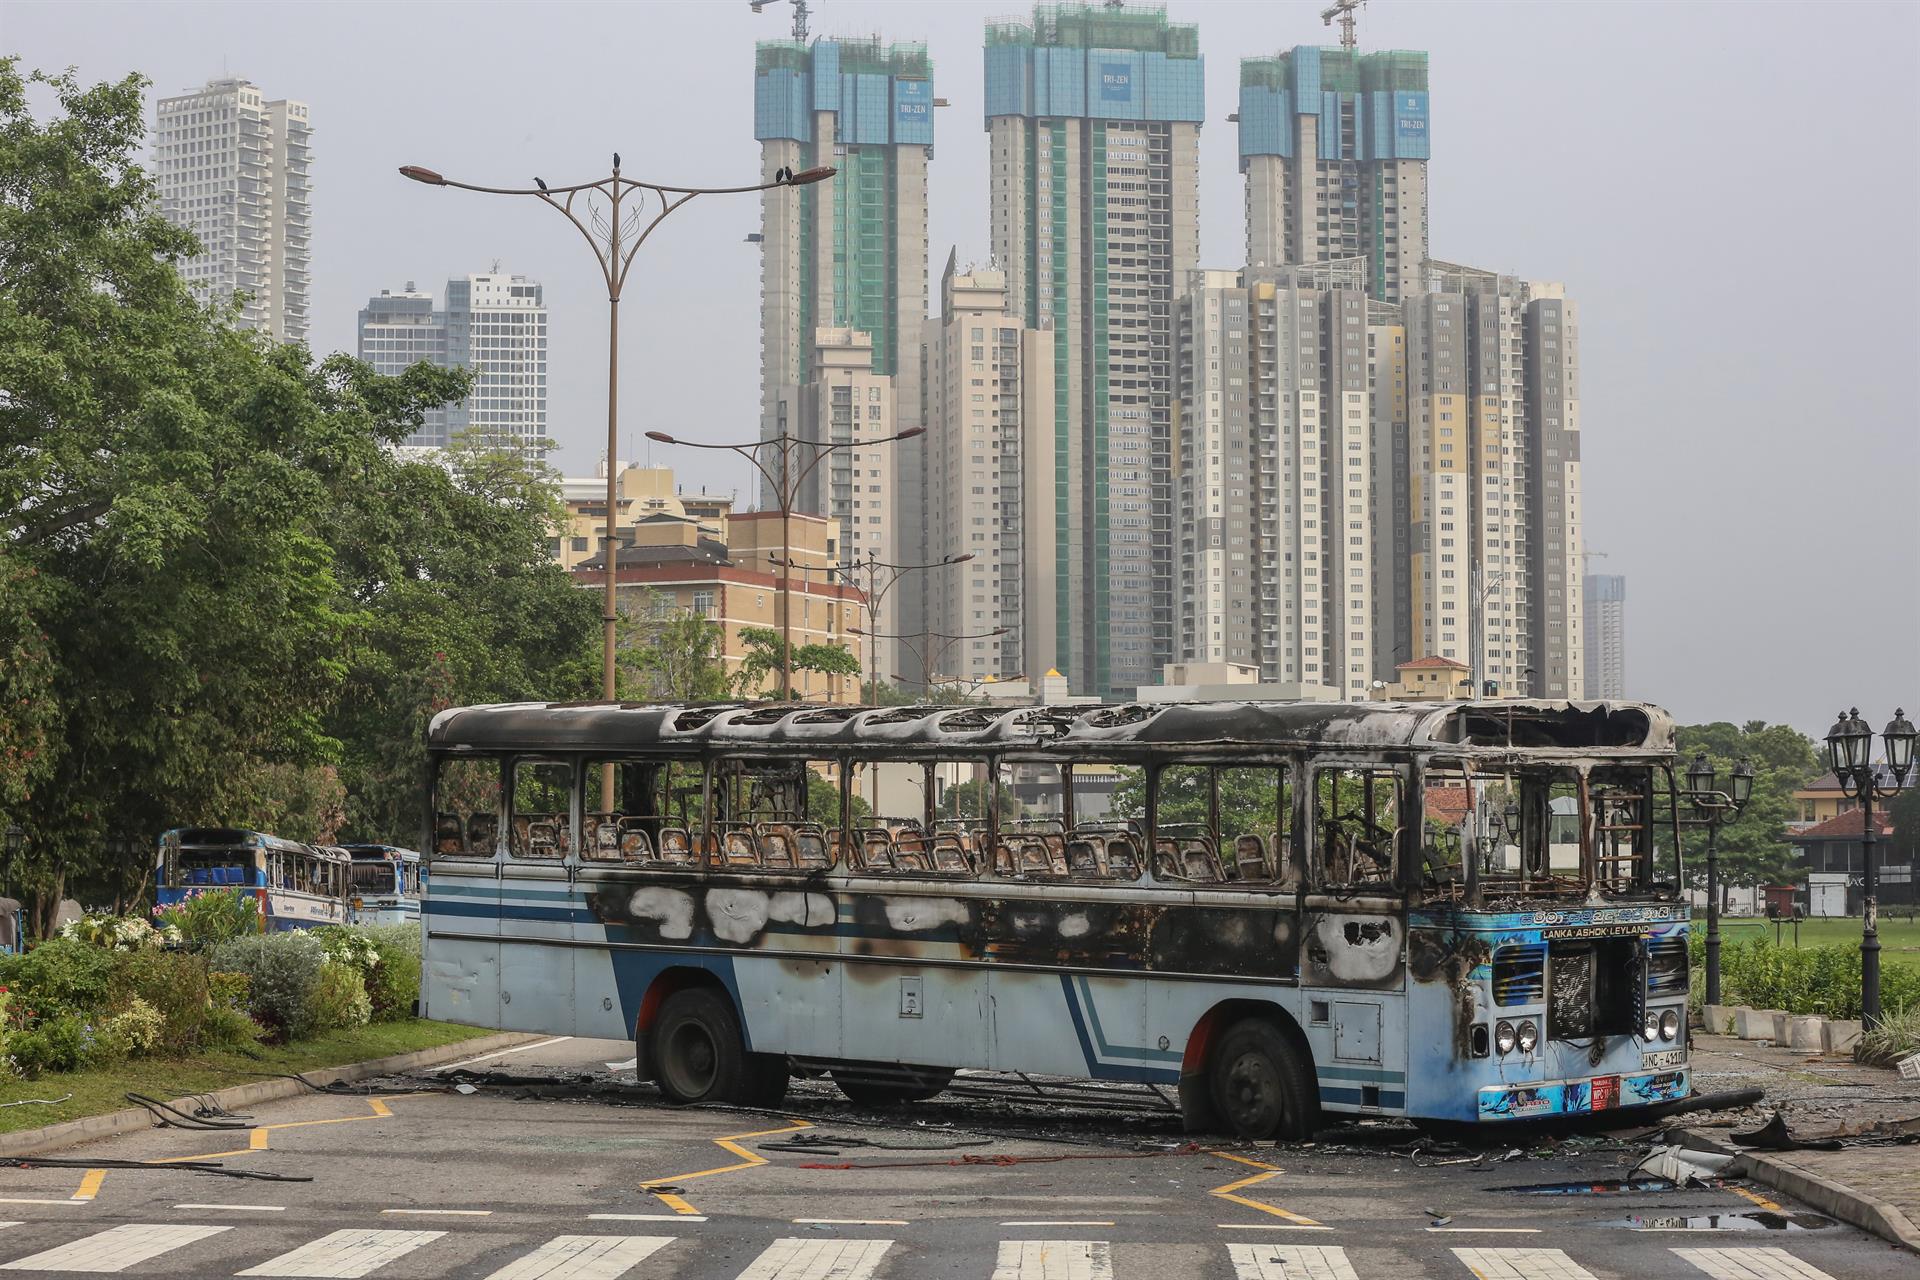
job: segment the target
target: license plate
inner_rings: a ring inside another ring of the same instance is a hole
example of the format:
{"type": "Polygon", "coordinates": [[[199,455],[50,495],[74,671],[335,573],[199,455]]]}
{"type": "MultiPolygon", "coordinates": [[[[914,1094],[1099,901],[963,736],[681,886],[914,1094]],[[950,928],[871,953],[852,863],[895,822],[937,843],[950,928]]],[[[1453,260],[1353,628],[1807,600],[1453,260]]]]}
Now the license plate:
{"type": "Polygon", "coordinates": [[[1642,1068],[1647,1069],[1661,1069],[1683,1066],[1686,1061],[1686,1052],[1683,1048],[1646,1053],[1642,1054],[1642,1068]]]}

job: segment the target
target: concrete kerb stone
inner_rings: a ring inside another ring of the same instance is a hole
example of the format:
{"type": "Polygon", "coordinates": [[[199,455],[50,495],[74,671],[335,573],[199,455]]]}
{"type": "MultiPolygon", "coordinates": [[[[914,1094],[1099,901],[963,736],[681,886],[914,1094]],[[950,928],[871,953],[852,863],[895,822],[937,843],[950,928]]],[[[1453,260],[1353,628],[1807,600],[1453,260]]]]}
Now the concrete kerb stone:
{"type": "MultiPolygon", "coordinates": [[[[307,1071],[304,1075],[316,1084],[347,1082],[439,1065],[539,1040],[542,1036],[520,1033],[502,1033],[382,1058],[307,1071]]],[[[152,1116],[143,1108],[134,1107],[0,1136],[0,1158],[42,1153],[152,1127],[152,1116]]],[[[190,1112],[197,1098],[208,1097],[225,1110],[301,1094],[307,1087],[295,1079],[275,1077],[191,1097],[171,1099],[170,1104],[190,1112]]]]}
{"type": "Polygon", "coordinates": [[[1684,1128],[1672,1132],[1684,1147],[1736,1156],[1726,1176],[1751,1180],[1783,1192],[1827,1214],[1920,1254],[1920,1230],[1898,1207],[1798,1166],[1775,1154],[1765,1153],[1728,1144],[1722,1135],[1684,1128]]]}
{"type": "Polygon", "coordinates": [[[1748,1008],[1743,1006],[1735,1009],[1736,1031],[1739,1038],[1745,1040],[1773,1040],[1774,1016],[1781,1011],[1748,1008]]]}

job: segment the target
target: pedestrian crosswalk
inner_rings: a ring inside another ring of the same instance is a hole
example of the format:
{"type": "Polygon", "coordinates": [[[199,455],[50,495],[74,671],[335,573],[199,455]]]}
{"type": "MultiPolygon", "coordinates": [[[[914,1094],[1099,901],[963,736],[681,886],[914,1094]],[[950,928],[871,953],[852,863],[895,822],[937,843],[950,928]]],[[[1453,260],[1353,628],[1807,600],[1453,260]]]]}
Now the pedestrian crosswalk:
{"type": "MultiPolygon", "coordinates": [[[[903,1280],[922,1271],[927,1253],[892,1239],[809,1236],[776,1238],[744,1265],[719,1262],[693,1236],[572,1234],[516,1243],[511,1233],[337,1229],[267,1258],[258,1234],[224,1226],[175,1223],[129,1223],[106,1228],[0,1264],[0,1270],[65,1274],[154,1273],[344,1280],[377,1275],[393,1265],[393,1276],[481,1275],[470,1250],[436,1265],[433,1252],[460,1239],[515,1256],[485,1272],[485,1280],[659,1280],[695,1275],[721,1280],[903,1280]]],[[[1150,1268],[1137,1274],[1115,1265],[1116,1246],[1107,1240],[1012,1239],[997,1241],[997,1255],[974,1268],[956,1264],[951,1246],[940,1252],[952,1275],[972,1274],[983,1280],[1160,1280],[1150,1268]]],[[[1382,1241],[1351,1247],[1376,1258],[1359,1270],[1348,1245],[1232,1241],[1196,1247],[1217,1249],[1223,1267],[1207,1272],[1240,1280],[1352,1280],[1412,1272],[1377,1265],[1382,1241]]],[[[1479,1280],[1596,1280],[1596,1275],[1557,1247],[1456,1247],[1422,1269],[1423,1274],[1479,1280]]],[[[1673,1265],[1658,1273],[1707,1280],[1835,1280],[1827,1273],[1784,1247],[1667,1249],[1673,1265]]]]}

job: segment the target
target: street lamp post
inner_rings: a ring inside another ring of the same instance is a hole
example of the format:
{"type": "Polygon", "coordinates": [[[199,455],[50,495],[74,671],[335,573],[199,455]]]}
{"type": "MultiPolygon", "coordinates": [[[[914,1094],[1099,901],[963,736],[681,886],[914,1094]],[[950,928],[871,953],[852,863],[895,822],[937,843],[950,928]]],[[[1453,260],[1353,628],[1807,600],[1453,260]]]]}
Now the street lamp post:
{"type": "Polygon", "coordinates": [[[1863,820],[1862,943],[1862,1023],[1869,1031],[1881,1023],[1880,984],[1880,945],[1877,932],[1878,867],[1873,807],[1875,799],[1890,799],[1903,789],[1912,762],[1916,731],[1900,707],[1883,731],[1887,768],[1893,780],[1890,787],[1879,786],[1872,761],[1872,733],[1856,708],[1841,714],[1827,735],[1828,761],[1844,795],[1860,799],[1863,820]]]}
{"type": "MultiPolygon", "coordinates": [[[[930,689],[936,682],[933,674],[947,651],[955,643],[996,638],[1008,634],[1010,629],[1004,626],[998,626],[990,630],[978,633],[950,634],[925,631],[914,633],[889,634],[883,633],[872,637],[878,640],[896,641],[905,644],[923,670],[917,681],[895,674],[898,683],[916,683],[930,689]],[[936,641],[940,642],[936,648],[932,643],[936,641]]],[[[859,628],[852,628],[853,633],[865,636],[866,632],[859,628]]]]}
{"type": "Polygon", "coordinates": [[[871,706],[876,702],[878,673],[874,641],[881,638],[877,630],[877,617],[883,598],[908,574],[960,564],[975,558],[972,553],[950,554],[938,561],[915,564],[899,564],[880,561],[871,550],[865,559],[851,561],[834,566],[833,571],[848,579],[857,573],[865,574],[864,607],[868,616],[868,627],[860,632],[869,640],[869,690],[866,702],[871,706]]]}
{"type": "Polygon", "coordinates": [[[428,185],[483,193],[536,198],[561,213],[585,238],[593,252],[609,295],[609,325],[607,451],[607,509],[605,515],[605,576],[603,618],[603,698],[616,700],[617,578],[616,521],[618,474],[616,465],[618,430],[619,304],[630,267],[639,249],[665,218],[699,195],[737,194],[808,185],[833,177],[837,169],[824,165],[797,172],[781,168],[774,182],[723,188],[697,188],[670,186],[622,176],[619,153],[614,153],[612,171],[606,178],[555,188],[536,177],[532,188],[498,188],[453,181],[433,170],[413,164],[399,167],[403,177],[428,185]],[[596,206],[594,194],[611,205],[604,216],[596,206]],[[650,198],[658,201],[658,211],[650,214],[650,198]],[[574,211],[578,200],[586,217],[574,211]]]}
{"type": "Polygon", "coordinates": [[[776,497],[781,518],[781,551],[777,561],[781,571],[782,699],[792,698],[792,653],[790,571],[794,566],[789,524],[801,486],[833,452],[844,449],[863,448],[909,440],[925,434],[925,428],[916,427],[873,440],[815,441],[785,434],[752,442],[717,444],[682,440],[658,430],[645,433],[648,439],[664,444],[737,453],[753,465],[776,497]],[[812,458],[796,472],[791,464],[793,450],[798,447],[814,450],[812,458]],[[769,470],[759,457],[760,450],[772,446],[778,454],[777,473],[769,470]]]}
{"type": "Polygon", "coordinates": [[[1720,966],[1720,884],[1717,860],[1717,836],[1722,825],[1736,817],[1751,797],[1756,772],[1749,759],[1741,758],[1732,770],[1730,792],[1716,790],[1714,767],[1704,752],[1698,752],[1686,770],[1687,794],[1696,812],[1692,825],[1704,825],[1707,830],[1707,931],[1705,943],[1705,1004],[1718,1005],[1721,999],[1720,966]]]}

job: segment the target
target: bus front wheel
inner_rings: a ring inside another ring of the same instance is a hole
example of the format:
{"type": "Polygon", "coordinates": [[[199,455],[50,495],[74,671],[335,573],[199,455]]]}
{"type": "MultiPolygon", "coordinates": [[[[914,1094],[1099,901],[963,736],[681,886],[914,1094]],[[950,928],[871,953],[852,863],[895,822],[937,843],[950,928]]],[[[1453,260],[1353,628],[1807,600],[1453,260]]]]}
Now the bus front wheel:
{"type": "Polygon", "coordinates": [[[1225,1033],[1212,1056],[1210,1094],[1218,1116],[1228,1130],[1246,1139],[1310,1139],[1319,1122],[1318,1093],[1311,1064],[1274,1023],[1256,1017],[1237,1022],[1225,1033]]]}
{"type": "Polygon", "coordinates": [[[675,1103],[723,1102],[754,1106],[773,1106],[785,1095],[788,1076],[784,1058],[747,1052],[737,1016],[725,994],[705,988],[690,988],[671,995],[661,1009],[652,1031],[652,1056],[662,1094],[675,1103]]]}

